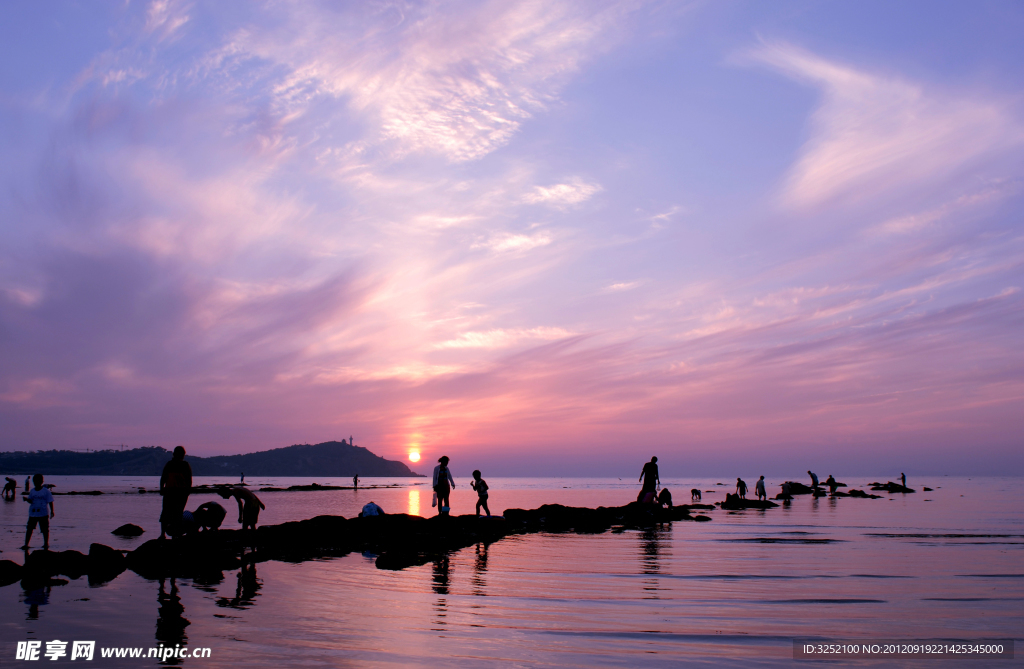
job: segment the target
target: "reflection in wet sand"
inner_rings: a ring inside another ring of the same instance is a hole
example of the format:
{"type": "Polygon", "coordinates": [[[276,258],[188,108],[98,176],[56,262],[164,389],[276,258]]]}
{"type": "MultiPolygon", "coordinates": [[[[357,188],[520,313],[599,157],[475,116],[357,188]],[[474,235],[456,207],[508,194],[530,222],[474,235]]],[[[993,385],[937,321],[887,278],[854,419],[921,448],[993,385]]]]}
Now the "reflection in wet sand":
{"type": "MultiPolygon", "coordinates": [[[[166,579],[159,579],[158,599],[159,603],[155,637],[158,642],[165,646],[172,647],[179,645],[185,647],[187,640],[185,628],[192,623],[183,616],[184,610],[174,577],[170,579],[170,591],[166,591],[166,579]]],[[[171,657],[166,660],[166,664],[180,664],[182,659],[171,657]]]]}
{"type": "Polygon", "coordinates": [[[662,590],[658,577],[662,572],[662,560],[667,550],[668,529],[661,525],[643,530],[639,533],[640,543],[641,573],[655,578],[643,579],[642,586],[645,593],[643,599],[659,599],[658,591],[662,590]]]}
{"type": "Polygon", "coordinates": [[[235,597],[230,599],[224,597],[218,598],[216,604],[220,607],[244,609],[254,605],[254,600],[262,586],[262,581],[257,576],[255,563],[243,564],[238,574],[235,597]]]}
{"type": "Polygon", "coordinates": [[[475,548],[476,554],[474,565],[474,571],[472,579],[473,590],[473,594],[477,596],[485,596],[486,583],[485,576],[487,569],[487,565],[489,545],[481,542],[477,544],[475,548]]]}
{"type": "Polygon", "coordinates": [[[24,599],[25,603],[29,605],[29,609],[27,615],[27,620],[37,620],[39,616],[39,606],[48,604],[51,590],[50,586],[30,590],[26,590],[24,599]]]}
{"type": "Polygon", "coordinates": [[[433,629],[436,631],[444,631],[444,627],[447,623],[446,620],[448,607],[447,596],[449,594],[450,574],[450,564],[449,555],[444,556],[433,563],[432,576],[432,589],[438,596],[437,600],[434,606],[434,610],[436,614],[435,623],[441,627],[433,629]]]}

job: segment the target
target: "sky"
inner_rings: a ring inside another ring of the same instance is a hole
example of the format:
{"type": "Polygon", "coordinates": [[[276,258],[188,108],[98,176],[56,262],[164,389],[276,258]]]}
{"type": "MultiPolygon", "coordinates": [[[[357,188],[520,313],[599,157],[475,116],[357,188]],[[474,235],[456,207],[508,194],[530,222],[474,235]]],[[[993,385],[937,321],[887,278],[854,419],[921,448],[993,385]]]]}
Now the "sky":
{"type": "Polygon", "coordinates": [[[1017,2],[615,2],[609,1],[128,2],[4,2],[0,11],[0,450],[183,444],[192,455],[228,454],[346,438],[392,460],[421,452],[420,472],[446,453],[457,475],[479,467],[486,475],[639,475],[640,465],[656,454],[665,475],[796,473],[809,469],[856,473],[1024,474],[1024,41],[1024,6],[1017,2]]]}

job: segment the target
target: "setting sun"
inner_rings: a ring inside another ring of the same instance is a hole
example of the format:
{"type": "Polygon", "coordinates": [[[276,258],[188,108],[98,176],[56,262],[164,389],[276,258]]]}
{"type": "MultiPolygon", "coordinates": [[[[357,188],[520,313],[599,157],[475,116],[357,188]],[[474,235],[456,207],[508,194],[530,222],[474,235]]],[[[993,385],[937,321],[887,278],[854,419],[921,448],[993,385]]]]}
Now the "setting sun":
{"type": "Polygon", "coordinates": [[[408,457],[411,462],[418,462],[420,459],[420,453],[417,451],[414,451],[410,452],[408,457]]]}

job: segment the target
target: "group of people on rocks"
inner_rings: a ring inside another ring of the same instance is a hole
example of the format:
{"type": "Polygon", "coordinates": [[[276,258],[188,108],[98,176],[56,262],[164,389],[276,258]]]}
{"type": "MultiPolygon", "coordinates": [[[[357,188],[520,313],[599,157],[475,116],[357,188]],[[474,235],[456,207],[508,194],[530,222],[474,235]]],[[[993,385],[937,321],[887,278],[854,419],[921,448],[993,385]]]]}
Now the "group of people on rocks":
{"type": "MultiPolygon", "coordinates": [[[[172,459],[166,463],[160,478],[160,493],[163,498],[160,518],[161,530],[160,538],[165,539],[167,535],[178,536],[200,531],[218,529],[226,516],[226,510],[217,502],[206,502],[191,512],[185,509],[192,490],[192,473],[190,465],[184,460],[187,451],[181,446],[176,446],[172,453],[172,459]]],[[[260,510],[267,508],[256,495],[244,487],[217,488],[216,492],[225,500],[234,498],[238,506],[238,520],[243,530],[256,528],[260,510]]]]}

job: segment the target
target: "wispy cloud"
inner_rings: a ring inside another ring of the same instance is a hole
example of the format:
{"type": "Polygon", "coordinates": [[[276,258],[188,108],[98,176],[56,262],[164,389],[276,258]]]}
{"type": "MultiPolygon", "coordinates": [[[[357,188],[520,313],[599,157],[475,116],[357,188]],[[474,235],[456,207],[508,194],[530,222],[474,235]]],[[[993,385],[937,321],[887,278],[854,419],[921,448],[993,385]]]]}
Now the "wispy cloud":
{"type": "Polygon", "coordinates": [[[573,336],[573,333],[559,327],[538,327],[526,329],[494,329],[486,331],[460,333],[456,338],[436,344],[435,348],[442,349],[477,348],[493,349],[510,347],[531,340],[557,340],[573,336]]]}
{"type": "Polygon", "coordinates": [[[545,187],[537,186],[523,197],[523,201],[532,204],[544,204],[556,206],[579,204],[589,199],[602,188],[597,184],[589,184],[578,178],[572,180],[568,183],[563,183],[545,187]]]}
{"type": "Polygon", "coordinates": [[[822,100],[812,119],[812,133],[789,177],[783,201],[793,206],[810,206],[836,197],[873,195],[899,187],[919,184],[925,179],[948,175],[954,170],[987,153],[1019,145],[1024,139],[1024,128],[1010,112],[1008,106],[996,101],[935,90],[892,76],[871,73],[833,62],[783,42],[768,42],[751,53],[755,59],[822,90],[822,100]]]}

